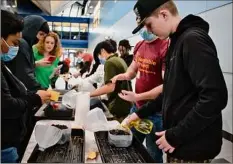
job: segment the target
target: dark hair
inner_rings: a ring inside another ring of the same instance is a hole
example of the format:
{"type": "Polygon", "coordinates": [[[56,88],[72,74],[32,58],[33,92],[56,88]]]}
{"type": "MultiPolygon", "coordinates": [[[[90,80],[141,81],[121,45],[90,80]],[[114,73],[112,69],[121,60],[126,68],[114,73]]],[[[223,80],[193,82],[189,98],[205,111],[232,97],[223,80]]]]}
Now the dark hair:
{"type": "Polygon", "coordinates": [[[95,73],[97,69],[100,64],[99,57],[98,57],[100,53],[101,49],[105,49],[108,53],[115,53],[117,50],[117,45],[116,41],[112,40],[113,39],[109,39],[107,40],[106,40],[102,42],[101,42],[98,44],[97,45],[94,50],[93,55],[95,62],[95,63],[92,68],[91,72],[87,75],[87,77],[95,73]]]}
{"type": "Polygon", "coordinates": [[[123,46],[124,47],[128,50],[131,50],[131,46],[129,42],[129,40],[123,39],[125,40],[121,40],[119,43],[119,46],[123,46]]]}
{"type": "Polygon", "coordinates": [[[116,46],[116,42],[114,40],[110,39],[111,40],[106,40],[99,43],[97,45],[95,49],[95,54],[96,52],[98,56],[99,55],[101,51],[101,49],[105,49],[104,50],[108,52],[106,53],[115,53],[117,49],[116,46]]]}
{"type": "Polygon", "coordinates": [[[23,19],[21,18],[17,15],[12,13],[5,10],[1,10],[1,38],[2,36],[5,40],[9,35],[15,34],[22,31],[23,29],[23,19]]]}
{"type": "Polygon", "coordinates": [[[83,50],[78,50],[75,55],[78,55],[83,53],[83,50]]]}
{"type": "Polygon", "coordinates": [[[47,35],[50,31],[49,26],[47,22],[44,22],[40,28],[39,32],[40,31],[42,31],[46,33],[47,35]]]}
{"type": "Polygon", "coordinates": [[[117,50],[117,42],[115,40],[109,39],[105,41],[109,41],[113,47],[114,48],[114,52],[113,52],[114,54],[117,50]]]}

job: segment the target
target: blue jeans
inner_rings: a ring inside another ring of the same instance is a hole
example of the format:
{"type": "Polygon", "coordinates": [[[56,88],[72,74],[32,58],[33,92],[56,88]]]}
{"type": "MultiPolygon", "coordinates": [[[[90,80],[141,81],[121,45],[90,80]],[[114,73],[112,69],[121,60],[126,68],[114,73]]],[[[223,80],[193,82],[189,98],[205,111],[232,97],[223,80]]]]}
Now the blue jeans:
{"type": "Polygon", "coordinates": [[[17,163],[18,156],[17,149],[18,148],[12,147],[2,150],[1,151],[1,162],[4,163],[17,163]]]}
{"type": "MultiPolygon", "coordinates": [[[[134,128],[131,129],[131,130],[136,138],[142,143],[146,137],[146,146],[148,151],[155,161],[157,163],[163,163],[163,154],[162,150],[159,149],[155,142],[156,142],[156,139],[155,132],[159,132],[163,130],[162,123],[162,115],[160,114],[156,114],[147,118],[153,122],[153,127],[151,133],[147,135],[143,134],[139,132],[134,128]]],[[[131,113],[135,112],[137,109],[135,105],[131,108],[131,113]]]]}

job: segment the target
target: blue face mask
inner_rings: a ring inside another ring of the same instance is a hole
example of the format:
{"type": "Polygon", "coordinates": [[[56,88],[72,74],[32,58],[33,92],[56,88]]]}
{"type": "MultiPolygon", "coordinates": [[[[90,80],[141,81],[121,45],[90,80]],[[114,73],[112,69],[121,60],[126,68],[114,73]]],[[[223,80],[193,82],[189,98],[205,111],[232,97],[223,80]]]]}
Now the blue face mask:
{"type": "Polygon", "coordinates": [[[99,58],[100,63],[104,65],[106,61],[107,60],[100,57],[99,58]]]}
{"type": "Polygon", "coordinates": [[[16,56],[18,52],[19,48],[18,46],[10,46],[6,43],[5,39],[4,41],[8,47],[9,49],[7,53],[2,53],[1,56],[1,60],[5,62],[7,62],[13,60],[16,56]]]}
{"type": "Polygon", "coordinates": [[[145,40],[148,41],[152,41],[156,39],[157,38],[153,33],[149,32],[145,29],[143,28],[140,32],[141,37],[145,40]]]}
{"type": "Polygon", "coordinates": [[[79,63],[83,62],[83,59],[81,57],[77,57],[77,63],[79,63]]]}

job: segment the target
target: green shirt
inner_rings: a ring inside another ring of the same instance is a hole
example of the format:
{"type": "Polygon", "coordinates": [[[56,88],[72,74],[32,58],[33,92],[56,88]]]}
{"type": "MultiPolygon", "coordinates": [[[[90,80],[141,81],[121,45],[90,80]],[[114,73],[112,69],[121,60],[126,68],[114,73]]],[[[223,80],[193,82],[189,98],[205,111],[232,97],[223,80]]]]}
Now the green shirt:
{"type": "MultiPolygon", "coordinates": [[[[50,75],[53,73],[54,69],[58,66],[59,60],[59,58],[56,58],[56,59],[52,64],[51,66],[39,66],[35,68],[36,81],[37,79],[38,83],[40,83],[43,88],[48,88],[51,83],[51,79],[49,79],[50,75]]],[[[33,45],[33,50],[35,61],[38,61],[44,58],[44,55],[43,55],[39,53],[37,48],[34,46],[33,45]]]]}
{"type": "MultiPolygon", "coordinates": [[[[132,103],[124,100],[119,97],[118,94],[119,92],[120,94],[121,90],[125,90],[132,91],[131,85],[129,81],[118,81],[116,84],[114,92],[108,94],[108,107],[111,113],[118,118],[127,116],[129,113],[132,106],[132,103]]],[[[104,66],[104,78],[105,84],[109,83],[110,80],[115,76],[119,74],[124,73],[127,71],[127,66],[124,60],[119,57],[116,56],[118,55],[113,55],[109,57],[108,57],[104,66]]]]}

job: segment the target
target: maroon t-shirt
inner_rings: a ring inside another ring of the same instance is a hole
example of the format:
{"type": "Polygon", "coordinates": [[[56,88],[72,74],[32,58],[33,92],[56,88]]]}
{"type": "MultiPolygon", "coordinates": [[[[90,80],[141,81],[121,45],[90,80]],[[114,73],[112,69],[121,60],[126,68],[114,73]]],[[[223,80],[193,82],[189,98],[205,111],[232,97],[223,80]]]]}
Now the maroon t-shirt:
{"type": "MultiPolygon", "coordinates": [[[[138,72],[136,78],[136,84],[135,89],[136,93],[141,93],[146,92],[162,84],[163,82],[162,76],[162,72],[165,68],[165,56],[168,46],[168,42],[169,41],[165,40],[156,39],[155,41],[151,42],[141,41],[135,46],[134,51],[134,60],[137,64],[138,68],[138,72]]],[[[148,101],[138,101],[137,103],[136,101],[137,108],[141,107],[141,106],[147,102],[148,101]]]]}

